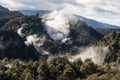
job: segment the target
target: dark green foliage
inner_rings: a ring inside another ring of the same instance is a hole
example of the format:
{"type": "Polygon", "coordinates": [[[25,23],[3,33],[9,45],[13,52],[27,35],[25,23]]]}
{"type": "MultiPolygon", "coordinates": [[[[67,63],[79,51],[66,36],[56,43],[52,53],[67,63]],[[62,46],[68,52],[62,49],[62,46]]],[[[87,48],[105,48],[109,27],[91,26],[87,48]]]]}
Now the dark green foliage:
{"type": "Polygon", "coordinates": [[[78,70],[82,64],[82,63],[81,59],[78,59],[74,61],[73,64],[78,70]]]}
{"type": "MultiPolygon", "coordinates": [[[[39,36],[44,36],[42,35],[46,36],[46,40],[43,46],[41,47],[45,50],[48,51],[52,54],[58,54],[71,53],[71,51],[72,51],[74,47],[86,46],[91,44],[95,44],[98,40],[99,39],[103,36],[102,35],[95,31],[95,30],[84,23],[80,21],[79,21],[75,24],[74,25],[70,23],[70,27],[71,27],[70,31],[70,35],[68,37],[72,38],[71,39],[70,43],[69,41],[65,43],[63,43],[60,41],[56,41],[52,40],[48,34],[45,30],[44,26],[41,20],[43,20],[37,16],[39,15],[34,15],[36,16],[22,16],[14,17],[2,18],[4,19],[0,21],[1,22],[1,26],[0,30],[8,30],[6,31],[12,30],[16,32],[17,32],[18,28],[19,30],[23,24],[26,24],[26,26],[24,26],[22,32],[23,32],[23,36],[22,37],[25,42],[27,36],[37,34],[39,36]]],[[[29,53],[31,51],[33,53],[35,52],[33,51],[32,50],[32,46],[30,46],[30,49],[27,49],[29,53]]],[[[34,51],[34,48],[33,49],[34,51]]],[[[77,53],[77,50],[76,51],[77,53]]]]}
{"type": "Polygon", "coordinates": [[[24,41],[16,32],[12,31],[0,31],[0,47],[1,45],[0,50],[0,57],[1,59],[5,57],[10,58],[8,59],[13,59],[17,58],[22,59],[27,59],[25,60],[30,59],[38,59],[39,56],[38,56],[36,51],[33,46],[26,46],[26,43],[25,45],[24,41]]]}
{"type": "Polygon", "coordinates": [[[20,57],[23,58],[24,57],[25,58],[24,52],[25,54],[24,50],[25,52],[25,45],[23,39],[17,34],[13,31],[0,31],[0,41],[1,45],[0,50],[0,58],[8,57],[9,58],[16,58],[20,57]]]}
{"type": "Polygon", "coordinates": [[[78,47],[91,45],[96,44],[97,41],[103,37],[103,35],[102,35],[95,30],[91,27],[90,27],[86,24],[83,22],[79,21],[75,24],[70,23],[70,32],[69,37],[71,38],[71,42],[69,44],[69,41],[65,43],[63,43],[60,41],[55,41],[49,38],[47,39],[49,40],[46,40],[44,45],[43,46],[46,50],[50,51],[53,55],[54,54],[58,53],[56,54],[61,53],[59,54],[63,53],[70,52],[72,51],[74,47],[78,47]],[[49,47],[50,46],[52,47],[49,47]]]}
{"type": "Polygon", "coordinates": [[[109,72],[111,68],[109,64],[106,64],[104,68],[105,73],[106,72],[109,72]]]}
{"type": "Polygon", "coordinates": [[[48,63],[49,65],[52,78],[55,79],[61,74],[62,74],[66,66],[66,65],[70,65],[70,63],[67,59],[66,57],[62,57],[56,56],[57,57],[52,57],[49,61],[48,63]]]}
{"type": "Polygon", "coordinates": [[[63,54],[68,52],[73,52],[72,54],[76,53],[79,47],[84,46],[92,45],[96,44],[98,40],[101,39],[102,40],[98,42],[97,46],[108,46],[110,50],[110,53],[106,55],[105,61],[109,62],[114,61],[118,61],[116,62],[120,63],[120,33],[113,32],[102,39],[103,35],[102,35],[95,30],[94,29],[83,22],[79,21],[75,23],[70,22],[70,33],[68,37],[72,38],[70,39],[72,40],[65,42],[67,43],[63,43],[60,41],[53,41],[45,30],[44,26],[42,23],[42,18],[39,18],[39,14],[38,13],[34,16],[24,16],[20,13],[19,12],[9,11],[9,10],[5,8],[0,6],[0,59],[4,59],[0,61],[0,80],[119,80],[120,73],[118,67],[111,66],[110,64],[104,64],[100,66],[97,65],[93,63],[90,59],[86,59],[84,63],[79,59],[73,62],[71,62],[66,58],[68,57],[54,56],[47,60],[42,60],[49,56],[50,55],[46,56],[39,53],[36,49],[34,45],[35,44],[32,44],[28,46],[25,44],[26,37],[30,35],[37,34],[39,35],[37,36],[43,36],[43,34],[46,38],[46,40],[43,46],[39,47],[41,50],[45,50],[50,52],[50,53],[55,55],[59,54],[63,54]],[[23,27],[22,33],[23,31],[23,36],[18,36],[17,31],[23,24],[27,24],[23,27]]]}
{"type": "Polygon", "coordinates": [[[102,39],[99,41],[97,45],[100,46],[108,46],[110,50],[110,53],[106,55],[105,61],[109,62],[113,61],[117,62],[115,61],[119,61],[120,55],[120,33],[116,32],[112,32],[114,33],[111,33],[107,35],[102,39]]]}
{"type": "Polygon", "coordinates": [[[23,16],[21,17],[17,17],[8,21],[2,28],[2,30],[12,30],[16,31],[23,25],[21,24],[26,24],[26,26],[24,26],[23,33],[24,33],[24,37],[34,34],[42,35],[43,33],[45,36],[46,32],[43,27],[41,21],[41,19],[36,16],[23,16]]]}
{"type": "Polygon", "coordinates": [[[11,19],[10,17],[0,17],[0,29],[4,24],[5,26],[5,23],[11,19]]]}
{"type": "Polygon", "coordinates": [[[97,65],[94,64],[90,59],[86,59],[84,63],[83,63],[81,67],[80,65],[80,71],[86,76],[97,72],[97,65]]]}
{"type": "Polygon", "coordinates": [[[65,68],[65,70],[63,72],[64,77],[65,76],[70,80],[74,80],[76,78],[76,74],[74,70],[70,67],[69,67],[65,68]]]}
{"type": "Polygon", "coordinates": [[[103,37],[103,35],[102,35],[95,30],[91,27],[84,23],[85,22],[78,21],[77,23],[73,25],[72,23],[71,26],[71,30],[70,28],[71,31],[69,36],[72,37],[73,41],[73,45],[80,46],[87,46],[93,44],[95,44],[97,41],[103,37]]]}
{"type": "Polygon", "coordinates": [[[100,80],[98,78],[98,74],[94,74],[90,75],[87,79],[88,80],[100,80]]]}
{"type": "Polygon", "coordinates": [[[46,80],[50,79],[50,69],[48,67],[47,63],[44,61],[42,61],[40,65],[39,65],[37,69],[38,75],[38,79],[42,80],[46,80]]]}
{"type": "Polygon", "coordinates": [[[88,59],[84,62],[82,62],[82,65],[80,65],[81,70],[80,70],[76,71],[76,69],[77,67],[70,62],[68,60],[66,57],[54,56],[56,57],[51,57],[53,58],[47,61],[43,60],[39,61],[27,61],[25,62],[18,59],[12,60],[8,60],[10,59],[5,58],[2,60],[0,60],[0,80],[119,80],[120,73],[118,68],[117,70],[117,67],[113,69],[109,68],[109,72],[108,69],[106,69],[108,66],[109,65],[98,66],[93,63],[90,59],[88,59]],[[104,69],[99,70],[99,72],[98,73],[98,68],[100,68],[100,67],[104,69]],[[81,73],[79,76],[77,72],[79,72],[81,71],[81,73]],[[104,73],[99,73],[101,72],[105,71],[104,73]],[[80,75],[82,76],[80,78],[80,75]]]}
{"type": "Polygon", "coordinates": [[[8,9],[1,6],[0,7],[0,17],[1,17],[14,16],[21,16],[22,14],[20,12],[16,11],[9,11],[8,9]]]}
{"type": "Polygon", "coordinates": [[[112,28],[114,29],[110,28],[96,28],[96,32],[97,31],[102,34],[104,35],[108,35],[110,33],[115,32],[113,31],[120,32],[120,28],[114,28],[116,29],[112,28]]]}
{"type": "Polygon", "coordinates": [[[72,45],[64,43],[58,41],[58,42],[53,41],[53,40],[49,39],[45,41],[44,45],[43,46],[46,50],[50,51],[52,54],[56,54],[56,53],[59,54],[59,53],[61,54],[62,52],[63,54],[67,52],[69,52],[69,49],[71,49],[72,48],[72,45]],[[52,45],[52,46],[51,46],[52,45]],[[51,46],[51,47],[50,46],[51,46]]]}

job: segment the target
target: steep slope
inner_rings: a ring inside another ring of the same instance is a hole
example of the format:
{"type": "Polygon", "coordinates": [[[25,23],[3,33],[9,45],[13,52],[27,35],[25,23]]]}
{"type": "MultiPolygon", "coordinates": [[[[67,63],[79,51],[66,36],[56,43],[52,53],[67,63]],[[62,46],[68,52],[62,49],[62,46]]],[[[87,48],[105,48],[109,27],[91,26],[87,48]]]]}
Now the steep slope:
{"type": "Polygon", "coordinates": [[[24,54],[23,54],[25,50],[25,45],[21,37],[14,32],[10,31],[0,31],[0,58],[8,57],[9,58],[17,58],[19,56],[20,57],[24,57],[24,54]]]}
{"type": "Polygon", "coordinates": [[[120,59],[120,33],[116,32],[112,32],[114,33],[111,33],[107,35],[102,39],[99,41],[97,45],[100,46],[108,46],[110,50],[110,53],[106,55],[106,57],[105,61],[109,62],[114,61],[116,62],[117,60],[119,63],[120,59]]]}
{"type": "Polygon", "coordinates": [[[98,40],[102,38],[103,36],[94,29],[83,22],[79,21],[77,23],[73,25],[74,24],[71,24],[71,28],[70,37],[74,38],[73,39],[73,43],[77,45],[85,45],[83,46],[90,44],[88,45],[93,44],[95,44],[98,40]]]}
{"type": "MultiPolygon", "coordinates": [[[[44,54],[44,51],[48,51],[51,54],[60,54],[58,53],[63,54],[69,52],[74,52],[75,50],[77,51],[79,47],[83,46],[87,46],[96,44],[97,41],[102,38],[102,35],[95,30],[94,29],[83,22],[82,21],[78,21],[74,23],[75,22],[69,22],[70,27],[69,30],[70,31],[68,35],[65,39],[55,41],[55,40],[51,38],[49,34],[47,33],[46,28],[46,27],[42,21],[42,19],[37,16],[23,16],[21,17],[16,17],[11,19],[4,24],[1,28],[2,31],[6,30],[9,31],[13,30],[14,31],[20,35],[23,39],[26,44],[26,45],[31,46],[32,46],[37,49],[35,50],[37,51],[41,54],[44,54]]],[[[61,25],[60,27],[62,27],[61,25]]],[[[54,32],[54,29],[53,30],[54,32]]],[[[33,51],[34,53],[34,50],[33,51]]]]}
{"type": "Polygon", "coordinates": [[[24,37],[34,34],[43,35],[41,34],[46,34],[42,25],[41,19],[35,16],[23,16],[21,17],[17,17],[13,19],[10,20],[6,23],[5,24],[1,29],[4,30],[15,30],[13,31],[18,32],[18,30],[22,29],[21,30],[21,34],[23,34],[23,38],[24,37]]]}
{"type": "Polygon", "coordinates": [[[5,8],[1,6],[0,7],[0,17],[1,17],[14,16],[21,16],[22,14],[20,12],[16,11],[11,11],[6,8],[5,8]]]}
{"type": "Polygon", "coordinates": [[[6,22],[10,20],[10,18],[5,17],[1,17],[0,20],[0,26],[1,28],[4,24],[5,25],[6,22]]]}
{"type": "Polygon", "coordinates": [[[102,38],[103,36],[91,27],[90,27],[86,24],[83,22],[79,21],[76,23],[70,22],[70,32],[68,38],[66,38],[61,41],[46,40],[46,41],[43,46],[44,48],[54,54],[57,53],[63,53],[70,52],[70,53],[75,51],[76,53],[78,49],[77,48],[84,46],[88,46],[96,44],[96,42],[102,38]],[[49,47],[50,46],[52,47],[49,47]]]}
{"type": "Polygon", "coordinates": [[[83,21],[84,22],[90,26],[91,26],[96,29],[97,28],[110,28],[115,29],[120,27],[120,26],[112,25],[101,22],[91,19],[86,18],[82,16],[77,16],[79,20],[83,21]]]}
{"type": "MultiPolygon", "coordinates": [[[[16,58],[25,59],[34,59],[35,53],[31,53],[34,51],[30,52],[30,47],[27,47],[24,42],[24,41],[18,34],[13,31],[0,31],[0,58],[2,58],[6,57],[11,59],[12,57],[12,59],[16,58]]],[[[34,50],[33,48],[32,50],[34,50]]]]}
{"type": "Polygon", "coordinates": [[[116,29],[110,28],[105,28],[107,29],[103,28],[97,28],[96,30],[100,33],[104,35],[108,35],[110,33],[115,32],[113,31],[120,32],[120,28],[114,28],[116,29]]]}

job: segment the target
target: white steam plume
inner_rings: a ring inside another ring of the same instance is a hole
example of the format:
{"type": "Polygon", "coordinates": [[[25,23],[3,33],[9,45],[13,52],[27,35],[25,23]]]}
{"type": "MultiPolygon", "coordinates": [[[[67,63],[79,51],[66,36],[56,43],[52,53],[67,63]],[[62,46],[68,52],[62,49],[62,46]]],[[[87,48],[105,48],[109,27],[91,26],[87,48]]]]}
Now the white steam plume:
{"type": "Polygon", "coordinates": [[[90,59],[96,64],[101,65],[103,65],[101,64],[105,61],[104,60],[107,53],[108,55],[109,51],[108,47],[88,47],[86,48],[81,50],[80,54],[74,55],[76,56],[72,56],[68,59],[71,61],[73,61],[77,59],[81,58],[82,61],[84,61],[84,60],[89,58],[90,59]]]}
{"type": "Polygon", "coordinates": [[[44,36],[40,36],[40,37],[36,34],[28,36],[27,37],[25,43],[28,45],[32,44],[37,47],[39,47],[43,45],[46,39],[46,37],[44,36]]]}
{"type": "Polygon", "coordinates": [[[45,28],[50,37],[56,41],[59,40],[61,40],[68,37],[70,31],[70,27],[69,23],[71,20],[76,21],[75,15],[74,17],[71,13],[65,12],[67,11],[63,9],[63,10],[54,11],[48,14],[43,16],[43,23],[45,24],[45,28]]]}
{"type": "Polygon", "coordinates": [[[17,32],[22,38],[23,34],[22,32],[23,28],[24,27],[20,27],[17,31],[17,32]]]}
{"type": "Polygon", "coordinates": [[[44,55],[48,55],[50,53],[46,51],[41,48],[41,45],[42,47],[46,39],[46,37],[44,36],[39,36],[36,34],[28,36],[27,37],[25,42],[28,46],[32,44],[36,49],[37,51],[44,55]]]}
{"type": "Polygon", "coordinates": [[[21,26],[17,31],[17,32],[22,38],[24,35],[23,30],[25,30],[23,29],[29,25],[25,23],[21,25],[21,26]]]}

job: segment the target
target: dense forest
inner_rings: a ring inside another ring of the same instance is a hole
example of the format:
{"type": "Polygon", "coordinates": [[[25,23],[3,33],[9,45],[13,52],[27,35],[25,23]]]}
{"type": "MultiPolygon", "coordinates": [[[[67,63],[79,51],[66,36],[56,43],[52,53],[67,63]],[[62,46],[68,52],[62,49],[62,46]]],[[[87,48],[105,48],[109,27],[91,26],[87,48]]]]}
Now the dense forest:
{"type": "Polygon", "coordinates": [[[56,40],[50,36],[54,33],[54,37],[58,36],[62,37],[66,36],[66,33],[62,32],[65,28],[60,28],[61,32],[59,30],[55,32],[56,29],[52,27],[53,28],[48,28],[48,26],[44,23],[50,20],[44,19],[43,20],[43,16],[37,13],[34,15],[30,16],[24,15],[19,12],[14,11],[10,11],[6,8],[0,6],[0,80],[119,80],[120,74],[120,32],[119,28],[115,29],[95,29],[91,26],[87,25],[86,23],[79,20],[77,21],[72,21],[68,23],[65,23],[65,25],[69,26],[69,29],[64,32],[68,32],[67,31],[70,33],[64,39],[60,40],[56,40]],[[103,64],[99,64],[95,63],[96,57],[103,64]],[[83,55],[84,52],[85,56],[79,57],[77,58],[74,56],[79,55],[83,55]],[[103,47],[107,47],[107,50],[104,49],[103,47]],[[76,59],[74,60],[71,59],[75,57],[76,59]],[[93,47],[91,51],[91,46],[95,46],[93,47]],[[50,31],[54,31],[51,33],[50,35],[50,31]],[[90,47],[87,50],[86,47],[90,47]],[[90,57],[88,56],[91,55],[90,57]],[[84,60],[82,59],[85,58],[84,60]]]}
{"type": "Polygon", "coordinates": [[[117,68],[117,66],[113,68],[108,64],[107,63],[101,66],[99,66],[95,64],[89,59],[87,59],[83,62],[79,59],[73,62],[70,62],[64,55],[63,57],[57,56],[53,56],[47,61],[43,59],[39,61],[28,61],[24,62],[18,59],[12,60],[8,60],[8,58],[3,58],[5,59],[0,60],[0,79],[3,80],[119,80],[120,72],[119,73],[119,68],[117,68]]]}

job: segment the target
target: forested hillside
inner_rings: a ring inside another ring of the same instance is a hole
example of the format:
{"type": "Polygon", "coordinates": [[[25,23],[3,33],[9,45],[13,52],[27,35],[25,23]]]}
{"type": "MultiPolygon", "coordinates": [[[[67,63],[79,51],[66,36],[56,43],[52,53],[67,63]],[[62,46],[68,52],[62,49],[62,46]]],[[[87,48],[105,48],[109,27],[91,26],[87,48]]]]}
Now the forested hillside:
{"type": "Polygon", "coordinates": [[[20,12],[16,11],[9,11],[8,9],[1,6],[0,7],[0,17],[1,17],[14,16],[21,16],[22,14],[20,12]]]}
{"type": "Polygon", "coordinates": [[[119,80],[120,73],[118,68],[111,69],[110,65],[106,64],[103,66],[99,66],[95,64],[89,59],[87,59],[83,62],[79,59],[73,62],[69,62],[69,60],[65,57],[53,56],[55,57],[50,58],[49,61],[42,60],[38,61],[32,61],[24,62],[18,59],[12,60],[10,61],[6,58],[5,58],[2,60],[0,60],[0,79],[3,80],[111,80],[109,79],[115,80],[119,80]]]}
{"type": "Polygon", "coordinates": [[[38,14],[30,16],[27,16],[15,11],[11,11],[6,8],[0,6],[0,80],[120,80],[119,78],[120,74],[120,33],[113,30],[105,30],[95,29],[84,22],[80,20],[74,19],[70,20],[64,16],[58,13],[58,17],[55,11],[56,15],[51,17],[51,13],[46,15],[40,15],[38,14]]]}
{"type": "Polygon", "coordinates": [[[102,39],[99,41],[97,45],[100,46],[108,46],[110,50],[110,53],[106,55],[106,57],[105,61],[109,62],[114,61],[118,61],[116,62],[120,63],[120,33],[118,32],[115,32],[111,33],[107,35],[102,39]]]}

